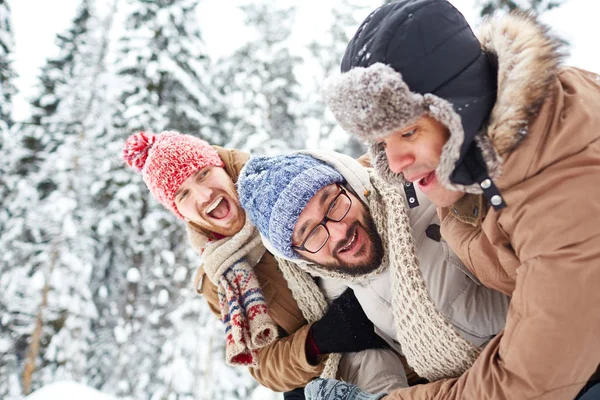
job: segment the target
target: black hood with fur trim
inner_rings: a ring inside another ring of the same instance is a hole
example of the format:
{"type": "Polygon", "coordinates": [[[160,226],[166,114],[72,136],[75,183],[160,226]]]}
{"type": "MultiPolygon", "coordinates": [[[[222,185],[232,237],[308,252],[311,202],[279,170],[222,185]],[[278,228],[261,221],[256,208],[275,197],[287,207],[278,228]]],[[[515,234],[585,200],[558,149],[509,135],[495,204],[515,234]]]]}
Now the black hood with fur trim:
{"type": "Polygon", "coordinates": [[[521,140],[547,92],[549,83],[556,73],[561,56],[560,49],[561,42],[549,37],[547,30],[530,15],[512,14],[497,20],[488,20],[482,25],[479,39],[475,37],[461,14],[447,0],[403,0],[378,8],[365,20],[348,46],[342,64],[342,76],[329,78],[324,90],[325,99],[342,127],[369,143],[373,164],[382,176],[394,182],[404,182],[402,175],[390,172],[384,150],[376,140],[406,125],[425,113],[437,119],[449,128],[450,138],[444,149],[436,173],[441,183],[450,188],[473,193],[483,193],[495,208],[502,208],[504,203],[493,182],[501,173],[502,155],[521,140]],[[404,113],[398,113],[398,104],[403,104],[404,113]],[[386,64],[387,70],[375,64],[386,64]],[[388,73],[392,70],[396,72],[394,77],[388,73]]]}

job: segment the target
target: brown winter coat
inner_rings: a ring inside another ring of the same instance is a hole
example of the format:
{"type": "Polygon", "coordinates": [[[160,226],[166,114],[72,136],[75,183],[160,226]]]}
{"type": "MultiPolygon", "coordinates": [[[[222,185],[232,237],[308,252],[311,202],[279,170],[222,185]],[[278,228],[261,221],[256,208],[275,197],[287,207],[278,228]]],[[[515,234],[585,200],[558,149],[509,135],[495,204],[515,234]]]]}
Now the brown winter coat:
{"type": "Polygon", "coordinates": [[[498,96],[487,132],[503,161],[501,177],[496,182],[508,207],[498,212],[491,209],[473,216],[474,206],[482,210],[483,202],[480,196],[467,195],[452,207],[439,210],[442,234],[471,271],[486,285],[512,296],[505,330],[489,343],[472,367],[460,377],[397,391],[388,399],[573,399],[600,364],[600,311],[600,131],[600,76],[581,70],[559,67],[555,43],[535,22],[525,18],[509,17],[483,26],[480,37],[485,50],[499,58],[498,96]]]}
{"type": "MultiPolygon", "coordinates": [[[[305,343],[309,327],[291,293],[275,259],[270,253],[266,252],[254,269],[268,306],[269,314],[277,325],[282,328],[286,336],[280,338],[270,345],[260,350],[259,355],[259,369],[250,368],[251,374],[264,386],[276,391],[285,391],[304,386],[313,378],[319,376],[323,369],[326,357],[322,359],[318,365],[314,366],[307,361],[305,353],[305,343]]],[[[230,177],[236,182],[241,169],[250,156],[246,153],[234,150],[227,150],[214,145],[225,164],[225,168],[230,177]]],[[[206,298],[213,313],[220,318],[220,311],[218,299],[217,288],[207,277],[203,269],[199,267],[195,279],[195,287],[201,286],[202,295],[206,298]]]]}

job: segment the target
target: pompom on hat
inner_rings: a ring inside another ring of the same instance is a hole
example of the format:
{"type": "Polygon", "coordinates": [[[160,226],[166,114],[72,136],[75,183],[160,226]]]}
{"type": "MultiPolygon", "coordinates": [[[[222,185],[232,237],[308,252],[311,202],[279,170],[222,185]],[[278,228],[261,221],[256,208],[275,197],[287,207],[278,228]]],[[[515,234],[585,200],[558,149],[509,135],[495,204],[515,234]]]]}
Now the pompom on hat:
{"type": "Polygon", "coordinates": [[[175,202],[175,193],[184,181],[197,171],[208,166],[224,167],[224,164],[217,152],[209,143],[194,136],[180,133],[175,131],[165,131],[158,135],[144,132],[139,132],[130,136],[126,141],[123,152],[123,157],[127,164],[142,174],[143,179],[153,196],[166,208],[178,217],[184,219],[177,209],[175,202]]]}

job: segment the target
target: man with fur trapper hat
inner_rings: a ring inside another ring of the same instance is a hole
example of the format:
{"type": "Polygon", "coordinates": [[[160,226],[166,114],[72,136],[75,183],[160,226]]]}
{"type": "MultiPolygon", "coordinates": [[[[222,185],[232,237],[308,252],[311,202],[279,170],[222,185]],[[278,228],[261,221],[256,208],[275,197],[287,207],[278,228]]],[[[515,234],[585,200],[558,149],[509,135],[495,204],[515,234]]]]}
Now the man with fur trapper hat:
{"type": "MultiPolygon", "coordinates": [[[[342,74],[329,80],[324,91],[326,100],[342,128],[369,143],[373,165],[381,177],[404,188],[412,182],[439,207],[441,233],[467,266],[484,284],[512,296],[505,330],[489,343],[472,367],[461,376],[391,393],[389,399],[573,399],[593,385],[600,358],[600,311],[600,223],[600,77],[587,71],[561,66],[561,45],[532,15],[512,14],[483,22],[477,39],[460,13],[447,0],[405,0],[382,6],[367,17],[348,46],[342,62],[342,74]]],[[[344,399],[323,394],[352,389],[328,380],[310,384],[311,399],[344,399]]]]}
{"type": "Polygon", "coordinates": [[[503,329],[509,297],[484,286],[471,276],[439,237],[439,221],[435,207],[426,198],[418,209],[406,210],[404,193],[394,185],[386,184],[352,158],[335,152],[303,152],[284,156],[251,158],[242,170],[238,182],[238,191],[241,204],[261,234],[265,245],[277,258],[285,276],[307,273],[318,278],[320,286],[327,292],[331,286],[344,285],[352,289],[368,317],[386,340],[403,353],[411,367],[422,377],[431,380],[459,375],[468,368],[488,341],[503,329]]]}

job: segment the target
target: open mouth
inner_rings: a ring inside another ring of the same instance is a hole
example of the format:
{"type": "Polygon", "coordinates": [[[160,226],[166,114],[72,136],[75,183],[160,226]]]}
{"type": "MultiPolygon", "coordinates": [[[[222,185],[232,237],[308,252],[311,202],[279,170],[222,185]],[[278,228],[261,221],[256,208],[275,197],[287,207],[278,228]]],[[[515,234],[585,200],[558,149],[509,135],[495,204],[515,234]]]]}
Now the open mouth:
{"type": "Polygon", "coordinates": [[[432,183],[435,179],[435,171],[432,171],[424,177],[419,180],[418,183],[419,186],[422,190],[428,188],[432,183]]]}
{"type": "Polygon", "coordinates": [[[343,253],[352,251],[355,248],[358,241],[358,229],[355,227],[351,237],[349,241],[344,246],[339,249],[338,253],[343,253]]]}
{"type": "Polygon", "coordinates": [[[206,208],[205,213],[212,218],[217,219],[222,219],[228,216],[230,212],[230,208],[231,208],[229,203],[223,196],[219,196],[206,208]]]}

